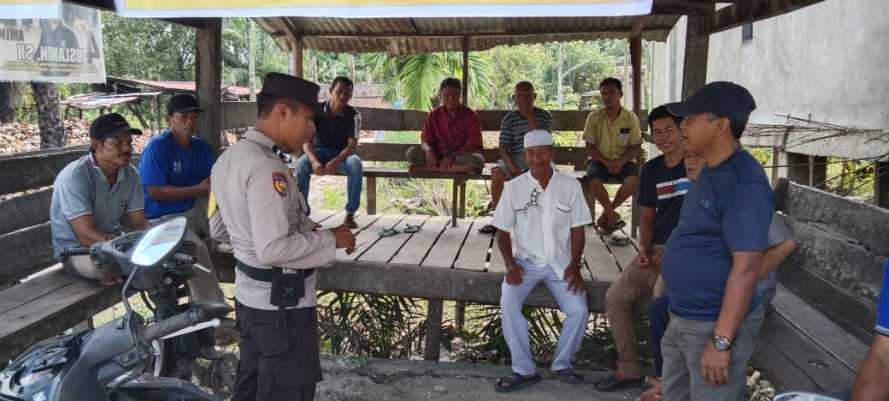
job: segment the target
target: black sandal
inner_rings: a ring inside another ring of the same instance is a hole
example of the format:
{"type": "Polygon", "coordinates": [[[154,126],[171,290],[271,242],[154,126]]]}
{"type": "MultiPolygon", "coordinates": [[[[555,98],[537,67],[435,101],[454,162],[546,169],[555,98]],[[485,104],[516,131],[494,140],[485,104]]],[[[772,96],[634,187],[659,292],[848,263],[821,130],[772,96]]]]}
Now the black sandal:
{"type": "Polygon", "coordinates": [[[636,379],[620,379],[617,374],[612,374],[595,382],[595,388],[600,391],[607,392],[611,392],[630,387],[636,387],[641,386],[644,382],[644,376],[636,379]]]}
{"type": "Polygon", "coordinates": [[[493,234],[497,232],[497,228],[491,224],[487,224],[478,229],[478,232],[482,234],[493,234]]]}
{"type": "Polygon", "coordinates": [[[598,234],[602,236],[605,236],[610,235],[616,231],[626,226],[626,221],[620,220],[613,224],[600,230],[598,234]]]}
{"type": "Polygon", "coordinates": [[[495,383],[495,391],[505,393],[528,387],[542,380],[542,378],[538,373],[530,376],[523,376],[514,372],[512,377],[502,377],[495,383]]]}
{"type": "Polygon", "coordinates": [[[584,383],[584,377],[570,369],[566,369],[553,372],[559,380],[565,383],[574,385],[584,383]]]}

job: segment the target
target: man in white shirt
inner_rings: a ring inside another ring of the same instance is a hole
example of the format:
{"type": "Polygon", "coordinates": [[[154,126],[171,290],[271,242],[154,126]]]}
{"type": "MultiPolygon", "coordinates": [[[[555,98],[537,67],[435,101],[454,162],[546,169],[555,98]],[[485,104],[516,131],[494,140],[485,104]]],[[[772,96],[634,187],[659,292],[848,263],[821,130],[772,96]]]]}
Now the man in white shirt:
{"type": "Polygon", "coordinates": [[[541,281],[552,294],[566,317],[551,369],[559,379],[572,384],[582,382],[583,378],[572,371],[571,358],[579,348],[588,322],[588,306],[580,270],[584,241],[584,226],[593,222],[578,180],[554,170],[552,166],[553,146],[551,133],[543,130],[533,130],[524,136],[524,156],[530,170],[507,183],[496,210],[492,223],[498,230],[497,243],[508,271],[502,287],[501,304],[504,336],[511,352],[513,376],[499,379],[495,387],[496,391],[507,392],[526,387],[540,380],[529,346],[528,323],[522,313],[524,300],[541,281]]]}

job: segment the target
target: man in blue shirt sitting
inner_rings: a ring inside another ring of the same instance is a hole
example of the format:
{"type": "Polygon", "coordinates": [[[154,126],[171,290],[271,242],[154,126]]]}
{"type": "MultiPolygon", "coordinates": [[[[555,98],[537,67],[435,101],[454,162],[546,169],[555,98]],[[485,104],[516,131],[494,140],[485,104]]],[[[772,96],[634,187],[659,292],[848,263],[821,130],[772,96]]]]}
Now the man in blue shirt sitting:
{"type": "Polygon", "coordinates": [[[177,94],[172,97],[167,105],[167,118],[170,128],[151,140],[146,146],[141,156],[139,169],[144,196],[145,214],[151,224],[155,224],[175,216],[187,216],[191,228],[186,239],[195,243],[198,262],[214,273],[199,272],[197,278],[189,283],[193,299],[212,299],[224,303],[224,295],[220,289],[207,246],[194,233],[194,227],[198,215],[204,212],[195,207],[198,199],[208,196],[210,188],[210,174],[215,158],[214,153],[206,143],[196,137],[198,113],[202,112],[195,97],[188,94],[177,94]]]}
{"type": "Polygon", "coordinates": [[[695,400],[715,400],[736,401],[744,395],[747,364],[753,352],[754,340],[762,325],[764,313],[754,289],[768,242],[768,231],[774,208],[771,189],[761,166],[749,153],[741,149],[738,141],[745,128],[750,114],[756,107],[754,99],[745,88],[731,82],[712,82],[685,101],[666,105],[671,114],[684,117],[681,127],[686,149],[703,157],[706,163],[697,181],[684,200],[679,223],[666,244],[662,262],[662,273],[670,303],[670,323],[662,342],[664,362],[663,373],[664,399],[672,401],[695,400]]]}

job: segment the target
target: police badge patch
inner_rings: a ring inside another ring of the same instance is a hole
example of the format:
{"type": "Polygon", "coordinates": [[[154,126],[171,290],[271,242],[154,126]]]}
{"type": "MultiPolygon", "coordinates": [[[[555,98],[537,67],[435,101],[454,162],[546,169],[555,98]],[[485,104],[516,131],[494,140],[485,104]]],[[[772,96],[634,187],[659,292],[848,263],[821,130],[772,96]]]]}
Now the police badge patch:
{"type": "Polygon", "coordinates": [[[275,190],[279,195],[283,197],[287,194],[288,184],[286,177],[283,173],[279,172],[273,172],[273,186],[275,190]]]}

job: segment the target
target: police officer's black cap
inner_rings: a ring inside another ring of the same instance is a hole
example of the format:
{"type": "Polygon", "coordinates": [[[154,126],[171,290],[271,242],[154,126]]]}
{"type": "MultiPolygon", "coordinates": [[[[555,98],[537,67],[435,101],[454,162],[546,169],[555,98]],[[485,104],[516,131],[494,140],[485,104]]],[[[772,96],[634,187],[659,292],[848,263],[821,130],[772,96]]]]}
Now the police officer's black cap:
{"type": "Polygon", "coordinates": [[[123,116],[117,113],[109,113],[101,116],[95,119],[91,124],[89,133],[91,138],[100,140],[114,137],[121,134],[142,135],[142,131],[136,128],[132,128],[123,116]]]}
{"type": "Polygon", "coordinates": [[[748,90],[742,86],[732,82],[722,81],[718,81],[707,84],[697,91],[685,101],[665,105],[670,113],[679,117],[685,117],[701,113],[709,112],[719,117],[726,117],[733,121],[746,123],[752,111],[756,109],[756,102],[748,90]]]}
{"type": "Polygon", "coordinates": [[[266,94],[298,102],[304,104],[317,113],[320,111],[320,105],[318,101],[318,96],[320,89],[319,85],[309,81],[287,74],[273,72],[265,75],[261,92],[261,94],[266,94]]]}
{"type": "Polygon", "coordinates": [[[193,95],[187,94],[177,94],[171,97],[167,105],[167,115],[171,115],[175,112],[185,113],[186,112],[204,112],[200,108],[197,100],[193,95]]]}

